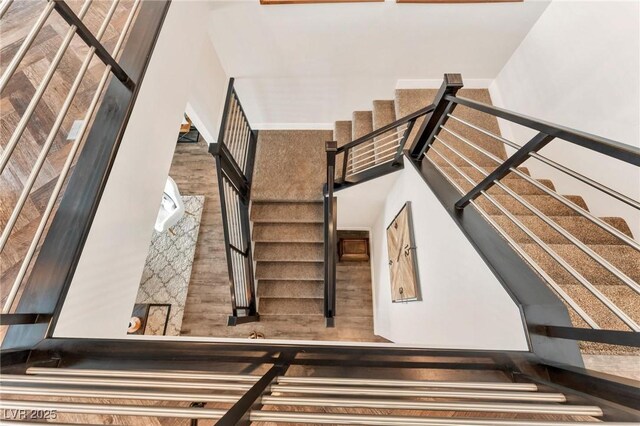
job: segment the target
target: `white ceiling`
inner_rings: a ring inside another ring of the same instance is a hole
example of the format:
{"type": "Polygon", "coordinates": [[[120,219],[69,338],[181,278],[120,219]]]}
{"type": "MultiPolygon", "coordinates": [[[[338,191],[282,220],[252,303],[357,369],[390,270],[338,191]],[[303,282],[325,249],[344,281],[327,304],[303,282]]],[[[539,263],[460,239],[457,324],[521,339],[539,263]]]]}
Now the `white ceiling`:
{"type": "Polygon", "coordinates": [[[238,90],[252,122],[272,126],[332,123],[335,119],[347,119],[353,109],[369,109],[372,99],[391,98],[398,79],[439,80],[445,72],[461,72],[466,79],[493,79],[498,73],[547,6],[549,1],[528,1],[520,3],[456,4],[397,4],[393,2],[262,6],[257,0],[245,1],[234,0],[211,3],[210,36],[227,75],[236,77],[238,90]]]}

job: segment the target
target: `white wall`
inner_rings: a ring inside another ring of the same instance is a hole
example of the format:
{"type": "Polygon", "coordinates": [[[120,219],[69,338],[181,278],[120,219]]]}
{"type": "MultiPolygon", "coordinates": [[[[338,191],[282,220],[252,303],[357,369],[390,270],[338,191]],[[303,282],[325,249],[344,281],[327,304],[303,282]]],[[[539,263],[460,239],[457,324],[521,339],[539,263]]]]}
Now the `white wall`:
{"type": "Polygon", "coordinates": [[[106,338],[124,337],[137,293],[162,193],[173,155],[182,114],[189,100],[204,124],[201,130],[216,134],[211,118],[219,114],[214,100],[206,99],[218,97],[220,93],[214,91],[215,83],[198,81],[204,79],[226,78],[216,66],[211,57],[199,64],[198,59],[215,51],[203,51],[208,41],[204,27],[207,5],[201,2],[174,1],[170,7],[120,147],[55,331],[56,337],[83,337],[106,338]],[[190,28],[185,32],[185,22],[190,28]]]}
{"type": "Polygon", "coordinates": [[[383,188],[376,187],[376,180],[338,192],[338,229],[370,229],[371,245],[375,333],[398,344],[425,346],[436,348],[453,348],[507,350],[527,350],[527,342],[519,309],[414,168],[408,164],[403,170],[384,178],[383,188]],[[407,201],[411,201],[419,276],[421,301],[402,303],[392,303],[386,239],[386,227],[407,201]],[[379,194],[384,198],[387,184],[391,187],[381,203],[379,194]],[[372,215],[373,208],[377,214],[372,215]]]}
{"type": "MultiPolygon", "coordinates": [[[[224,70],[210,38],[209,38],[202,29],[197,32],[201,39],[200,45],[196,52],[196,56],[193,60],[195,68],[195,73],[191,81],[191,88],[185,110],[206,141],[210,143],[217,142],[228,84],[228,77],[224,70]]],[[[188,60],[183,62],[180,66],[189,66],[188,60]]]]}
{"type": "Polygon", "coordinates": [[[237,77],[238,91],[252,124],[259,128],[279,128],[332,127],[335,120],[350,118],[353,110],[369,110],[373,99],[391,99],[398,80],[428,80],[441,82],[444,72],[460,72],[468,79],[493,79],[525,36],[547,5],[548,1],[528,1],[517,3],[462,4],[398,4],[394,2],[263,6],[257,1],[233,1],[212,2],[212,17],[209,22],[211,38],[227,75],[237,77]]]}
{"type": "MultiPolygon", "coordinates": [[[[640,148],[640,1],[572,1],[554,0],[545,11],[499,74],[490,89],[494,104],[538,118],[591,133],[640,148]]],[[[540,152],[545,155],[636,200],[640,199],[640,172],[638,168],[562,141],[556,140],[540,152]]],[[[636,239],[640,238],[640,212],[612,199],[585,185],[536,161],[531,160],[526,163],[536,177],[552,178],[561,193],[583,195],[593,213],[599,216],[623,216],[631,227],[636,239]]],[[[521,127],[501,122],[501,130],[505,136],[520,143],[526,142],[534,133],[521,127]]]]}

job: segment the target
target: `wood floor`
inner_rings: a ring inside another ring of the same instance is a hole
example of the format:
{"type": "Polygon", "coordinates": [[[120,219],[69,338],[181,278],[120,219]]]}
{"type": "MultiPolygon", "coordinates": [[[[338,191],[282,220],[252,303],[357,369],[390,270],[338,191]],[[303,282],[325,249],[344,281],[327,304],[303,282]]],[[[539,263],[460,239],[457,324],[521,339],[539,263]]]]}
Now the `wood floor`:
{"type": "Polygon", "coordinates": [[[207,144],[203,141],[197,144],[178,144],[169,175],[175,180],[183,195],[205,195],[205,201],[183,321],[182,335],[247,338],[254,329],[264,334],[266,338],[279,339],[371,341],[386,341],[373,334],[373,321],[370,268],[368,263],[343,263],[338,266],[337,318],[335,328],[326,328],[323,317],[309,317],[305,320],[286,318],[264,318],[259,322],[230,327],[226,326],[227,318],[231,311],[230,293],[222,229],[222,220],[218,192],[215,161],[207,151],[207,144]]]}
{"type": "MultiPolygon", "coordinates": [[[[37,228],[73,141],[66,138],[74,121],[83,119],[104,70],[103,63],[94,57],[47,155],[41,170],[5,248],[0,254],[0,276],[2,303],[15,278],[37,228]]],[[[4,228],[49,134],[81,66],[88,52],[86,44],[76,35],[69,46],[26,127],[7,166],[0,176],[0,228],[4,228]]],[[[4,151],[9,140],[54,58],[69,28],[67,23],[53,11],[0,96],[0,153],[4,151]]],[[[0,74],[4,72],[47,2],[32,0],[15,0],[0,23],[0,74]]],[[[101,41],[110,52],[114,48],[134,1],[122,0],[119,4],[101,41]]],[[[83,20],[90,30],[95,34],[102,23],[112,1],[93,1],[83,20]]],[[[78,13],[84,1],[73,0],[68,2],[73,10],[78,13]]]]}

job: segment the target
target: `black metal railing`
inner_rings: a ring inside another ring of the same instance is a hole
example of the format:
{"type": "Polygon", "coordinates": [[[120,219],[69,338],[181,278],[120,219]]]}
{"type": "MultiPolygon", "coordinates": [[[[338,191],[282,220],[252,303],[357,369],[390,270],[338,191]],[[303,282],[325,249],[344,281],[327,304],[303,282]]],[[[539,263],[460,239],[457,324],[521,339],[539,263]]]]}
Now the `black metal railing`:
{"type": "Polygon", "coordinates": [[[327,163],[327,180],[323,199],[324,219],[324,315],[326,319],[326,323],[328,327],[333,327],[335,323],[336,307],[336,287],[337,255],[337,200],[334,196],[334,186],[337,143],[332,141],[326,143],[327,163]]]}
{"type": "Polygon", "coordinates": [[[230,287],[232,312],[227,323],[232,326],[242,323],[260,320],[257,310],[256,289],[253,268],[253,261],[249,212],[250,194],[257,138],[256,132],[252,130],[234,87],[234,79],[230,78],[218,141],[210,146],[210,151],[216,158],[217,173],[230,287]]]}
{"type": "Polygon", "coordinates": [[[405,147],[417,120],[432,113],[436,106],[430,105],[391,123],[338,148],[336,152],[336,161],[335,176],[336,188],[338,188],[372,179],[397,170],[402,166],[405,147]]]}
{"type": "MultiPolygon", "coordinates": [[[[112,167],[130,115],[134,107],[142,81],[169,6],[169,1],[144,2],[139,0],[133,2],[115,46],[111,52],[103,45],[101,40],[121,4],[117,1],[103,3],[109,7],[95,36],[82,21],[92,3],[85,0],[77,13],[62,0],[39,3],[33,2],[28,7],[43,5],[42,11],[0,78],[0,91],[4,98],[10,80],[32,49],[40,49],[33,44],[54,10],[69,24],[66,33],[36,90],[27,101],[27,106],[5,146],[0,159],[0,174],[11,160],[14,150],[21,141],[28,125],[37,125],[37,108],[61,63],[76,34],[86,43],[86,55],[70,89],[46,140],[42,144],[42,149],[33,168],[27,171],[29,177],[0,238],[0,252],[10,239],[15,224],[54,142],[57,138],[80,86],[88,83],[85,76],[94,54],[105,66],[74,142],[70,144],[69,151],[40,220],[16,277],[6,296],[0,322],[8,326],[2,348],[25,347],[52,334],[112,167]]],[[[4,1],[0,10],[0,15],[10,13],[16,2],[4,1]]]]}
{"type": "MultiPolygon", "coordinates": [[[[531,334],[565,340],[593,342],[640,348],[640,328],[629,309],[617,304],[549,244],[545,242],[494,196],[495,192],[487,192],[493,187],[499,188],[546,225],[562,236],[609,274],[612,281],[632,289],[628,297],[640,299],[640,284],[627,272],[601,255],[509,187],[503,180],[509,173],[531,184],[542,194],[547,195],[635,250],[640,251],[640,244],[629,235],[592,214],[585,208],[534,179],[518,168],[528,159],[535,159],[635,209],[640,210],[639,202],[542,155],[537,152],[557,138],[631,165],[640,166],[640,149],[632,146],[557,125],[458,96],[456,92],[463,86],[461,75],[447,74],[434,102],[435,109],[422,125],[409,151],[409,156],[448,210],[487,261],[499,273],[503,274],[503,284],[519,303],[531,334]],[[580,285],[622,323],[627,326],[627,330],[604,329],[593,318],[592,307],[573,298],[545,272],[544,268],[513,239],[475,200],[481,196],[494,207],[556,262],[580,285]],[[458,105],[532,129],[538,133],[521,146],[453,114],[458,105]],[[448,125],[449,121],[515,149],[515,153],[503,160],[448,125]],[[549,311],[551,301],[543,295],[542,287],[534,296],[530,287],[538,280],[554,292],[548,296],[558,298],[592,329],[572,326],[563,304],[549,311]],[[469,148],[496,163],[495,168],[490,171],[477,163],[467,153],[469,148]],[[504,255],[496,257],[497,246],[503,245],[505,240],[520,256],[511,257],[508,263],[504,255]],[[504,240],[487,244],[491,236],[489,230],[497,230],[504,240]],[[479,182],[471,177],[461,164],[483,176],[479,182]],[[534,269],[540,275],[532,276],[521,265],[534,269]],[[455,171],[458,181],[445,172],[445,168],[455,171]],[[547,313],[540,315],[542,304],[547,306],[547,313]],[[529,279],[533,280],[528,289],[522,284],[529,279]],[[473,212],[466,208],[470,204],[477,208],[473,212]]],[[[631,306],[626,300],[624,306],[631,306]]]]}

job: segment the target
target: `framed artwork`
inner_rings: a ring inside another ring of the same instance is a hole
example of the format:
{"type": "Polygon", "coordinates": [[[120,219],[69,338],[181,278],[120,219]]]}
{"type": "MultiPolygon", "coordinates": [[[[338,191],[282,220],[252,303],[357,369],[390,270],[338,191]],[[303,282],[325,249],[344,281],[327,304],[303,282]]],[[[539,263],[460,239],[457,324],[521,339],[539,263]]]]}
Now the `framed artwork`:
{"type": "Polygon", "coordinates": [[[406,302],[419,300],[416,251],[411,214],[411,205],[408,201],[400,210],[387,228],[387,242],[390,273],[391,280],[392,302],[406,302]]]}

